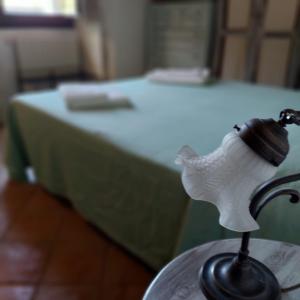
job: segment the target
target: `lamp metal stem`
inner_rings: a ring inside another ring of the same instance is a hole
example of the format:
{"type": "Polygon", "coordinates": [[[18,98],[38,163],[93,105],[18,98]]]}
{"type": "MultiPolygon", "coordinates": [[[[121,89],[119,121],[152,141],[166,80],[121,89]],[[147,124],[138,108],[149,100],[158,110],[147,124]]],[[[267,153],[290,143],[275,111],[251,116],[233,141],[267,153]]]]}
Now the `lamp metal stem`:
{"type": "MultiPolygon", "coordinates": [[[[300,194],[297,190],[289,189],[282,189],[276,190],[270,194],[271,191],[281,185],[293,182],[300,180],[300,173],[295,174],[267,181],[267,182],[260,186],[254,195],[251,200],[250,207],[250,212],[254,219],[257,219],[260,213],[264,207],[274,199],[280,196],[285,195],[289,195],[290,197],[289,199],[291,203],[298,203],[300,200],[300,194]]],[[[248,251],[251,232],[243,233],[241,245],[238,257],[239,262],[242,262],[248,259],[249,249],[248,251]]]]}

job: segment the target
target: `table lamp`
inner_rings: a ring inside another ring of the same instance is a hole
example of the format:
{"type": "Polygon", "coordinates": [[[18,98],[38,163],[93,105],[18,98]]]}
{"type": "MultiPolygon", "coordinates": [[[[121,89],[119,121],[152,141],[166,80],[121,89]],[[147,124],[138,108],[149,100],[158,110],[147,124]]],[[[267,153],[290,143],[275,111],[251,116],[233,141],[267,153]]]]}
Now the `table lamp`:
{"type": "Polygon", "coordinates": [[[184,146],[179,152],[175,163],[183,165],[182,182],[187,193],[192,199],[207,201],[216,205],[220,213],[219,224],[228,229],[243,233],[239,253],[223,253],[212,257],[206,261],[199,272],[199,282],[201,290],[208,300],[281,300],[281,292],[279,284],[276,278],[270,270],[260,262],[249,256],[248,248],[251,231],[259,229],[256,219],[263,208],[271,201],[280,195],[288,195],[291,202],[296,203],[300,201],[300,193],[293,189],[278,187],[284,184],[300,180],[300,173],[276,179],[271,179],[275,174],[279,165],[284,161],[289,151],[288,134],[285,126],[292,124],[300,125],[300,111],[285,109],[280,114],[280,119],[276,121],[272,119],[253,119],[240,126],[234,126],[234,130],[225,136],[220,147],[210,154],[202,157],[196,154],[189,146],[184,146]]]}

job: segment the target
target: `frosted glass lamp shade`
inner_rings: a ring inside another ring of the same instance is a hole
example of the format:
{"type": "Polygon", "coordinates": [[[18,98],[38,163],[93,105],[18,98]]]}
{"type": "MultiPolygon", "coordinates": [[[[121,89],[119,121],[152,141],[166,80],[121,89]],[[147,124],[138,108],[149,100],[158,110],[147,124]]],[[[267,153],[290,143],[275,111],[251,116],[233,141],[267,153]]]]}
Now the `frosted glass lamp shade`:
{"type": "Polygon", "coordinates": [[[257,186],[261,184],[275,175],[277,167],[271,164],[256,154],[252,149],[247,146],[237,133],[233,131],[225,136],[220,147],[210,154],[202,157],[198,155],[195,151],[188,146],[184,146],[179,152],[175,162],[183,166],[182,181],[184,187],[188,195],[193,199],[207,201],[215,205],[218,209],[220,214],[219,223],[224,227],[230,230],[240,232],[246,232],[259,229],[258,225],[249,212],[250,196],[257,186]]]}

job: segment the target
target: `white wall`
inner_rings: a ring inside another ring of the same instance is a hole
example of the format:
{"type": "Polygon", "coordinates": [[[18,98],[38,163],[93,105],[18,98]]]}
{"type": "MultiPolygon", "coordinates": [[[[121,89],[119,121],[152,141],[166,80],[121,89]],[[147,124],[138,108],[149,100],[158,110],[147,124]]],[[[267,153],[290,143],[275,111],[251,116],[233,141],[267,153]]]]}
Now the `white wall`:
{"type": "Polygon", "coordinates": [[[104,78],[105,76],[103,64],[102,33],[99,24],[92,21],[86,20],[81,20],[78,25],[79,32],[81,37],[81,44],[83,56],[84,69],[86,73],[95,78],[100,80],[104,78]]]}
{"type": "MultiPolygon", "coordinates": [[[[145,20],[147,0],[85,0],[85,6],[90,7],[89,12],[84,21],[79,20],[79,34],[77,30],[33,29],[0,30],[0,44],[6,45],[7,41],[17,41],[20,45],[21,66],[25,74],[37,75],[49,72],[49,69],[77,69],[79,62],[79,35],[82,44],[85,61],[85,67],[87,72],[99,79],[104,78],[108,79],[123,78],[142,75],[144,71],[144,56],[145,20]]],[[[0,103],[6,102],[16,90],[14,67],[11,50],[5,46],[0,49],[0,103]]]]}
{"type": "Polygon", "coordinates": [[[17,44],[19,58],[22,70],[24,73],[31,72],[46,72],[50,70],[70,69],[75,70],[79,68],[79,57],[78,36],[75,30],[65,29],[67,30],[43,29],[16,29],[12,30],[0,30],[0,41],[15,41],[17,44]]]}
{"type": "Polygon", "coordinates": [[[3,107],[8,100],[16,91],[15,63],[13,57],[12,49],[9,45],[13,42],[17,43],[19,51],[19,57],[21,61],[22,72],[26,75],[39,75],[48,74],[50,70],[59,70],[63,72],[71,72],[79,68],[79,47],[77,31],[72,29],[61,30],[49,29],[10,29],[5,30],[1,29],[0,32],[0,107],[0,120],[3,113],[3,107]]]}
{"type": "Polygon", "coordinates": [[[105,64],[103,60],[104,57],[103,52],[103,38],[102,27],[100,19],[100,4],[99,0],[80,0],[80,16],[78,22],[78,26],[84,62],[84,66],[86,73],[100,80],[105,78],[105,64]]]}
{"type": "Polygon", "coordinates": [[[100,16],[103,21],[104,38],[108,62],[108,68],[109,78],[122,78],[141,75],[144,71],[144,48],[146,9],[148,0],[98,0],[101,1],[100,12],[100,16]]]}

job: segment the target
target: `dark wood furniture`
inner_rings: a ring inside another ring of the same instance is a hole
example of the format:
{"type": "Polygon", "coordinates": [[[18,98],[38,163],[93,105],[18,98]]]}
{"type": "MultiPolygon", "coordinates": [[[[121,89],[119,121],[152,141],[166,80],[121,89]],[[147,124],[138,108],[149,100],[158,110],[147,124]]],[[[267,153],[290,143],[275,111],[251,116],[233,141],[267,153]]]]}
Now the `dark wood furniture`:
{"type": "MultiPolygon", "coordinates": [[[[198,274],[199,270],[205,261],[210,257],[216,254],[224,252],[235,252],[239,249],[240,243],[240,239],[233,239],[229,240],[222,240],[209,243],[200,246],[186,252],[181,255],[168,264],[158,275],[151,284],[142,300],[206,300],[199,287],[198,282],[198,274]]],[[[259,260],[269,267],[274,273],[283,289],[282,300],[300,300],[300,246],[290,244],[276,241],[257,239],[252,239],[250,245],[250,255],[259,260]],[[289,290],[290,287],[299,285],[299,289],[289,290]]]]}
{"type": "Polygon", "coordinates": [[[222,77],[226,58],[226,44],[233,38],[243,40],[244,44],[244,60],[241,75],[237,78],[251,82],[257,82],[268,83],[264,77],[260,72],[263,67],[263,61],[266,56],[270,55],[270,52],[264,54],[264,47],[266,43],[271,41],[288,45],[287,53],[281,53],[282,57],[288,56],[285,62],[274,61],[274,64],[283,63],[282,69],[284,80],[283,85],[296,88],[297,82],[294,69],[298,65],[297,50],[297,43],[300,33],[300,1],[297,1],[297,7],[294,11],[294,20],[291,26],[280,26],[282,22],[277,22],[275,27],[270,26],[270,17],[280,19],[281,17],[274,12],[274,0],[256,0],[244,1],[243,11],[239,12],[237,7],[235,7],[235,14],[246,14],[243,18],[244,22],[237,22],[238,24],[232,24],[231,6],[240,1],[230,0],[217,0],[216,36],[213,68],[214,72],[218,77],[222,77]],[[249,5],[248,9],[245,8],[249,5]]]}
{"type": "Polygon", "coordinates": [[[215,6],[213,1],[201,0],[203,1],[173,1],[169,2],[165,1],[160,2],[149,5],[147,33],[147,60],[146,64],[148,69],[159,68],[188,68],[208,66],[210,62],[212,43],[211,44],[214,18],[214,10],[215,6]]]}

